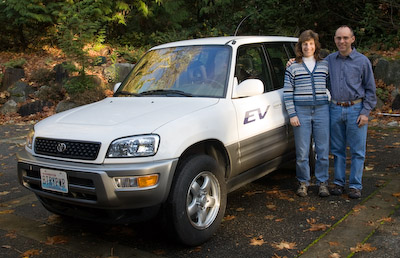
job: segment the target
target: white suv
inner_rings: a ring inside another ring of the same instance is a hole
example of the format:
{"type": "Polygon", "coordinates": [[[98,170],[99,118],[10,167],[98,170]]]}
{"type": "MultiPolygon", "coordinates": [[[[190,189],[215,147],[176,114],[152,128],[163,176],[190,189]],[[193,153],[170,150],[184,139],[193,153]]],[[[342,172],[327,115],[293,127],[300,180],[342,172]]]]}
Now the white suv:
{"type": "Polygon", "coordinates": [[[183,41],[160,45],[149,50],[122,83],[116,85],[114,97],[54,115],[36,124],[28,137],[25,150],[18,154],[18,173],[21,184],[35,193],[45,208],[57,214],[99,221],[125,222],[151,218],[162,210],[180,241],[188,245],[197,245],[209,239],[216,230],[224,215],[228,193],[276,169],[282,164],[295,158],[294,139],[283,102],[283,84],[286,61],[294,55],[293,47],[297,38],[281,37],[248,36],[244,37],[219,37],[183,41]]]}

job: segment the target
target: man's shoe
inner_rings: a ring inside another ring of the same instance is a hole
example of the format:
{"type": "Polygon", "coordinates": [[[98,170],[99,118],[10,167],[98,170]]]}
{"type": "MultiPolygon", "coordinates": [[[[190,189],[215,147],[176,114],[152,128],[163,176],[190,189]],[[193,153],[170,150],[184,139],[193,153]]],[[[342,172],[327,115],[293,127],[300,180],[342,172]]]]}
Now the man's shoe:
{"type": "Polygon", "coordinates": [[[352,188],[349,189],[349,195],[348,193],[349,198],[353,199],[357,199],[361,198],[361,190],[352,188]]]}
{"type": "Polygon", "coordinates": [[[342,195],[344,191],[344,187],[339,185],[338,185],[334,184],[336,185],[330,190],[332,191],[330,191],[332,195],[338,195],[336,196],[342,195]]]}
{"type": "Polygon", "coordinates": [[[319,195],[321,197],[328,197],[330,195],[329,190],[327,186],[327,184],[325,181],[324,183],[320,183],[319,190],[318,196],[319,195]]]}
{"type": "Polygon", "coordinates": [[[306,183],[304,182],[300,182],[300,185],[298,189],[297,190],[296,194],[301,197],[303,197],[307,196],[307,192],[308,188],[306,183]]]}

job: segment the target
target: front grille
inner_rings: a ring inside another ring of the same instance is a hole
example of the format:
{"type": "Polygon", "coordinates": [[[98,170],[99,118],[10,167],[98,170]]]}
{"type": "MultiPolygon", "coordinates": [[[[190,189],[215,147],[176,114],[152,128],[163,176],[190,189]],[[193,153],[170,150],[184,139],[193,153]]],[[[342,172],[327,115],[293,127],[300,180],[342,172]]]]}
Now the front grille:
{"type": "Polygon", "coordinates": [[[100,149],[101,143],[95,142],[89,142],[77,141],[54,139],[40,138],[36,138],[35,143],[35,153],[39,154],[58,157],[75,159],[90,160],[94,160],[96,159],[100,149]]]}

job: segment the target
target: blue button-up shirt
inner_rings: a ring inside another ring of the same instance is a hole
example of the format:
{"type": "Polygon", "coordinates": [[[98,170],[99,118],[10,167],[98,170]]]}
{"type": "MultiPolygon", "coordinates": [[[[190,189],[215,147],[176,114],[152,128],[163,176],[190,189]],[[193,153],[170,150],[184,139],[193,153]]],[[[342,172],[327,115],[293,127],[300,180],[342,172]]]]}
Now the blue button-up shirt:
{"type": "Polygon", "coordinates": [[[375,106],[377,101],[376,94],[376,87],[371,64],[368,58],[360,53],[354,48],[349,56],[344,57],[337,52],[333,53],[326,57],[328,61],[330,78],[330,90],[332,99],[339,102],[352,101],[359,99],[363,99],[363,108],[360,113],[368,116],[370,112],[375,106]]]}

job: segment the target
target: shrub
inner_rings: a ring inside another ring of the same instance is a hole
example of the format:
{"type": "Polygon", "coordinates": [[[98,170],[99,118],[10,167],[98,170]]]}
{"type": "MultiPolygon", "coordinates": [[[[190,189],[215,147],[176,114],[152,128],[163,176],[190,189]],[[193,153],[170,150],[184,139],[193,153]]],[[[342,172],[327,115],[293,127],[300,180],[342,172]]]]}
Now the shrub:
{"type": "Polygon", "coordinates": [[[23,66],[26,62],[26,59],[22,58],[18,59],[14,59],[10,61],[3,64],[6,68],[23,68],[23,66]]]}

